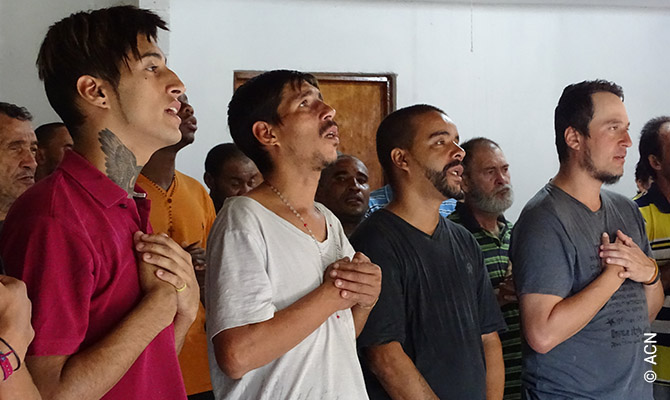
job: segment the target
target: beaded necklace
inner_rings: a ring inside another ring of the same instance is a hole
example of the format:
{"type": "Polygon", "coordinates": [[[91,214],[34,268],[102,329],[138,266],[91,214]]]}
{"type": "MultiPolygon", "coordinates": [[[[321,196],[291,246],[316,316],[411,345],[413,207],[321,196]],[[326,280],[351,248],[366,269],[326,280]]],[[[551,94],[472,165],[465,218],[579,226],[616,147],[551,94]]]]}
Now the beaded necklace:
{"type": "MultiPolygon", "coordinates": [[[[272,184],[265,180],[265,182],[268,186],[293,213],[302,223],[305,228],[313,240],[319,252],[319,255],[322,257],[321,249],[318,241],[315,236],[313,232],[300,214],[288,201],[277,188],[275,188],[272,184]]],[[[316,209],[318,213],[318,208],[315,207],[315,211],[316,209]]]]}

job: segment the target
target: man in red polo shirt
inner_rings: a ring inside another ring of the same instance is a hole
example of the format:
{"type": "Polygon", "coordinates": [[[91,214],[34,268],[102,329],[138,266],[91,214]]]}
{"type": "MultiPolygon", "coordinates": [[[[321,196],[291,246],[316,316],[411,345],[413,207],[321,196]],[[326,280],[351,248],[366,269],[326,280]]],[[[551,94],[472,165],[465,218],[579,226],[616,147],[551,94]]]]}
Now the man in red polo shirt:
{"type": "Polygon", "coordinates": [[[142,166],[157,149],[176,143],[180,139],[177,97],[185,91],[182,82],[165,64],[165,57],[156,44],[157,28],[166,29],[165,23],[155,14],[128,5],[72,15],[51,26],[41,47],[37,63],[50,103],[66,125],[74,140],[74,151],[68,152],[57,170],[23,195],[7,216],[0,247],[9,274],[24,280],[33,305],[33,324],[36,335],[25,359],[36,385],[44,398],[73,399],[186,399],[177,358],[185,334],[196,315],[199,296],[190,255],[165,235],[149,234],[149,203],[135,182],[142,166]]]}

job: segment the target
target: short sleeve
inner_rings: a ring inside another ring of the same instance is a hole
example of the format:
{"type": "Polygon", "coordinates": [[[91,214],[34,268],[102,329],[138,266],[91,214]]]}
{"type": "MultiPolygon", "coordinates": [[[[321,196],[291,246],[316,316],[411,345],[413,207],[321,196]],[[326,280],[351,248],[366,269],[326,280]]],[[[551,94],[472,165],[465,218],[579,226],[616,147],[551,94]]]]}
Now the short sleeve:
{"type": "MultiPolygon", "coordinates": [[[[253,234],[247,229],[243,229],[228,217],[230,209],[224,207],[221,214],[215,221],[208,239],[206,281],[206,303],[208,334],[210,340],[223,330],[268,320],[272,318],[276,310],[273,300],[272,286],[266,268],[267,263],[266,256],[267,252],[259,234],[253,234]]],[[[254,220],[247,210],[238,208],[234,211],[240,211],[250,217],[248,223],[253,224],[254,220]]]]}
{"type": "Polygon", "coordinates": [[[85,339],[89,322],[90,301],[94,294],[95,280],[94,270],[95,260],[88,243],[75,231],[68,228],[53,218],[43,216],[32,218],[15,218],[5,224],[0,249],[8,274],[24,281],[32,304],[32,321],[35,337],[27,354],[36,356],[67,355],[76,353],[85,339]]]}
{"type": "MultiPolygon", "coordinates": [[[[211,229],[216,218],[216,212],[212,200],[209,196],[204,188],[201,185],[200,187],[203,194],[203,198],[202,202],[205,213],[206,220],[205,223],[205,230],[207,236],[211,229]]],[[[206,241],[203,245],[206,249],[206,241]]]]}
{"type": "Polygon", "coordinates": [[[526,213],[523,213],[513,229],[510,248],[510,258],[514,267],[513,273],[517,294],[527,294],[532,293],[556,295],[566,299],[571,293],[574,276],[574,268],[576,261],[576,251],[563,227],[555,216],[540,208],[535,208],[526,213]]]}
{"type": "Polygon", "coordinates": [[[398,259],[388,252],[389,246],[380,244],[379,240],[362,232],[362,235],[354,235],[351,239],[354,249],[363,253],[382,269],[382,283],[380,295],[377,303],[370,313],[364,328],[357,340],[358,344],[361,348],[384,344],[394,341],[404,344],[405,338],[405,313],[403,287],[399,270],[401,266],[398,259]]]}
{"type": "Polygon", "coordinates": [[[653,258],[653,254],[649,240],[648,233],[646,227],[646,222],[642,213],[640,209],[636,205],[633,212],[638,226],[640,240],[639,247],[648,257],[653,258]]]}

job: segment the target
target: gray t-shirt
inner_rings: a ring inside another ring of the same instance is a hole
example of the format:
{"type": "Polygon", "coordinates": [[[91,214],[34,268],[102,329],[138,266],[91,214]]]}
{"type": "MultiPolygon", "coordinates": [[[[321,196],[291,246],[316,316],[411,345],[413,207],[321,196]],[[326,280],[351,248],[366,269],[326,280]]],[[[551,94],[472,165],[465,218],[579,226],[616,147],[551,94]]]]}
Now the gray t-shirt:
{"type": "Polygon", "coordinates": [[[338,220],[326,207],[317,203],[316,208],[325,215],[327,226],[327,240],[318,244],[307,234],[252,199],[242,196],[227,199],[219,213],[208,238],[206,282],[206,298],[208,351],[213,388],[217,399],[343,399],[368,399],[357,354],[354,321],[350,310],[339,311],[330,316],[323,324],[295,347],[274,361],[247,373],[240,379],[234,380],[225,375],[217,365],[212,346],[212,338],[223,330],[269,320],[277,311],[288,307],[320,285],[327,265],[345,256],[353,257],[354,252],[338,220]]]}
{"type": "MultiPolygon", "coordinates": [[[[595,212],[557,187],[549,183],[530,200],[522,212],[512,234],[511,253],[516,289],[519,294],[537,293],[555,295],[566,298],[578,293],[595,279],[602,271],[599,253],[600,237],[604,231],[614,240],[617,229],[630,236],[647,255],[651,254],[642,218],[635,204],[626,197],[601,189],[601,208],[595,212]]],[[[531,399],[572,399],[643,400],[652,399],[652,385],[644,381],[644,372],[652,367],[644,362],[644,333],[649,331],[648,309],[643,285],[627,279],[605,305],[583,329],[545,354],[539,354],[525,344],[524,349],[522,382],[526,396],[531,399]]]]}

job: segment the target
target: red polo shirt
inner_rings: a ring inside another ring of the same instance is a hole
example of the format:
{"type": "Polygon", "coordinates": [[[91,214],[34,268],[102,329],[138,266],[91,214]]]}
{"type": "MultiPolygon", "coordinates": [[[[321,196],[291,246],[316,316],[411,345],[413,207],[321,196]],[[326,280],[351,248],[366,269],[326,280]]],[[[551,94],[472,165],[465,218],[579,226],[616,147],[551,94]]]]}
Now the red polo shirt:
{"type": "MultiPolygon", "coordinates": [[[[0,238],[0,253],[5,261],[8,274],[25,281],[33,308],[32,321],[36,336],[27,354],[37,356],[74,354],[97,342],[114,328],[138,303],[142,297],[132,236],[137,230],[150,231],[148,220],[150,201],[139,198],[129,199],[126,192],[74,151],[70,151],[53,174],[26,191],[14,204],[7,217],[0,238]]],[[[174,329],[172,325],[160,333],[144,351],[123,377],[103,398],[108,399],[186,399],[175,347],[174,329]]]]}

